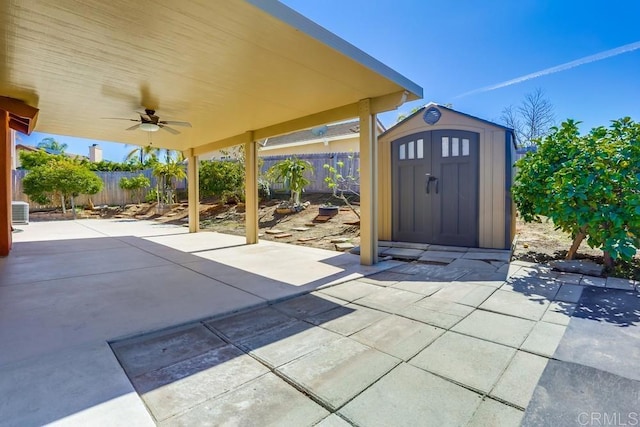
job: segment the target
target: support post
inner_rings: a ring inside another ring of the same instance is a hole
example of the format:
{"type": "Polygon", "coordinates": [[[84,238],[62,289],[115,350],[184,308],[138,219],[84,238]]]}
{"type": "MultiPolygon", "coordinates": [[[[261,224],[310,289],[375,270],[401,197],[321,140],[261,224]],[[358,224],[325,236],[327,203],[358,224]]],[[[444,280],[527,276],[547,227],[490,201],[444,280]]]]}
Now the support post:
{"type": "Polygon", "coordinates": [[[257,143],[253,137],[253,132],[247,132],[247,142],[245,142],[245,210],[246,232],[246,244],[253,244],[258,243],[258,235],[259,231],[258,218],[259,199],[258,198],[258,150],[257,143]]]}
{"type": "Polygon", "coordinates": [[[200,223],[199,214],[199,157],[194,154],[194,150],[190,148],[187,158],[188,163],[187,172],[188,198],[189,222],[189,233],[195,233],[199,231],[199,221],[200,223]]]}
{"type": "Polygon", "coordinates": [[[360,139],[359,143],[360,153],[360,207],[361,211],[360,226],[360,256],[362,265],[372,265],[378,262],[378,199],[377,182],[378,154],[375,113],[372,113],[370,98],[359,101],[360,139]]]}
{"type": "Polygon", "coordinates": [[[11,229],[12,215],[11,205],[12,195],[12,187],[11,183],[12,169],[11,149],[12,151],[11,131],[9,125],[9,113],[4,110],[0,110],[0,256],[8,256],[12,245],[12,233],[11,229]]]}

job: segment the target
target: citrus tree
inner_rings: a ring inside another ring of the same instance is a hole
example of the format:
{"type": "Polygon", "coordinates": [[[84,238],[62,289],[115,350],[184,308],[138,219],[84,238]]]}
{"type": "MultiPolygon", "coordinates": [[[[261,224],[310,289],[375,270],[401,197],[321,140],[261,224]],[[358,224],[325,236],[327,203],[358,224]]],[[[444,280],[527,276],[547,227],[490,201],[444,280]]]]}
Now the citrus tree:
{"type": "Polygon", "coordinates": [[[568,260],[574,257],[581,242],[585,239],[590,248],[602,248],[606,265],[611,268],[615,259],[631,260],[640,246],[640,123],[636,123],[628,117],[613,121],[609,127],[596,127],[584,136],[579,135],[578,122],[569,119],[557,127],[553,127],[551,133],[538,142],[538,150],[528,154],[516,163],[518,171],[513,188],[513,198],[524,220],[528,222],[539,220],[541,215],[549,217],[558,228],[572,236],[573,243],[567,254],[568,260]]]}
{"type": "Polygon", "coordinates": [[[41,204],[49,203],[52,197],[57,196],[61,198],[63,213],[67,213],[65,199],[70,200],[75,219],[75,197],[81,194],[93,195],[100,191],[103,187],[103,181],[85,166],[71,160],[53,157],[50,161],[32,168],[23,179],[23,191],[33,200],[41,204]]]}
{"type": "Polygon", "coordinates": [[[291,191],[290,204],[295,205],[300,205],[300,195],[306,186],[310,183],[309,179],[304,175],[307,173],[313,173],[313,165],[307,161],[300,159],[296,157],[292,157],[278,162],[271,166],[267,172],[267,176],[276,182],[280,182],[291,191]]]}

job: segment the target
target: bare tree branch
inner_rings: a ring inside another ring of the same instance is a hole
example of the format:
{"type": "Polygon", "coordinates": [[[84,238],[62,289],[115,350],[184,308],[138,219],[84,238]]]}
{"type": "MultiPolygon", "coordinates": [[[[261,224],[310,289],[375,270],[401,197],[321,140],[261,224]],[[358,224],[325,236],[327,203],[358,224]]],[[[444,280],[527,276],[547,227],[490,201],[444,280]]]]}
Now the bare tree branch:
{"type": "Polygon", "coordinates": [[[555,124],[555,117],[553,104],[546,98],[542,89],[538,88],[534,92],[527,94],[521,104],[515,108],[513,105],[505,108],[502,112],[501,119],[505,125],[514,129],[516,136],[516,142],[519,147],[530,146],[535,144],[535,140],[545,136],[550,132],[550,128],[555,124]]]}

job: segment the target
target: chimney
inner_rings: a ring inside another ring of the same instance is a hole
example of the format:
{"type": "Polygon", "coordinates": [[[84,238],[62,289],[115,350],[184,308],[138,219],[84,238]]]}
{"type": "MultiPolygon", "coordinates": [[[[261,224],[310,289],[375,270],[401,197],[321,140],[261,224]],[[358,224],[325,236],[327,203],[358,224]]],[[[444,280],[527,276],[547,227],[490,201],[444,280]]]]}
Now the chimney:
{"type": "Polygon", "coordinates": [[[97,145],[99,144],[93,144],[93,145],[89,147],[89,157],[91,162],[100,162],[103,160],[103,156],[102,149],[97,145]]]}

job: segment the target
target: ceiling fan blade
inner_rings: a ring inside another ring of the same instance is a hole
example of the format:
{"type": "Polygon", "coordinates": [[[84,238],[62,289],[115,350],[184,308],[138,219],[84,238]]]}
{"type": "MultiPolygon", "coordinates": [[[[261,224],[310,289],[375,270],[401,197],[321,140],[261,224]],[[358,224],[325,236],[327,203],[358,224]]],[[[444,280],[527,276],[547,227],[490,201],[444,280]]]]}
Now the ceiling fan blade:
{"type": "Polygon", "coordinates": [[[159,124],[159,126],[160,128],[165,130],[172,134],[177,135],[181,133],[179,131],[169,127],[163,124],[159,124]]]}
{"type": "Polygon", "coordinates": [[[136,111],[137,114],[139,114],[142,120],[151,121],[153,121],[152,120],[151,116],[144,112],[136,111]]]}
{"type": "Polygon", "coordinates": [[[136,119],[124,118],[106,117],[102,117],[101,119],[116,120],[121,120],[134,121],[138,122],[141,120],[136,119]]]}
{"type": "Polygon", "coordinates": [[[182,121],[166,121],[162,120],[164,121],[159,121],[159,123],[164,124],[172,125],[177,126],[192,127],[191,123],[182,121]]]}
{"type": "Polygon", "coordinates": [[[141,125],[141,123],[139,123],[126,129],[124,130],[134,130],[138,129],[141,125]]]}

